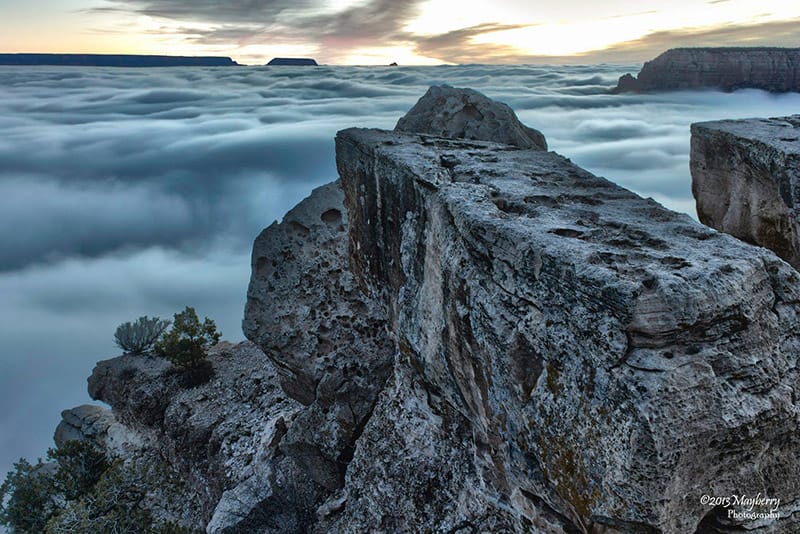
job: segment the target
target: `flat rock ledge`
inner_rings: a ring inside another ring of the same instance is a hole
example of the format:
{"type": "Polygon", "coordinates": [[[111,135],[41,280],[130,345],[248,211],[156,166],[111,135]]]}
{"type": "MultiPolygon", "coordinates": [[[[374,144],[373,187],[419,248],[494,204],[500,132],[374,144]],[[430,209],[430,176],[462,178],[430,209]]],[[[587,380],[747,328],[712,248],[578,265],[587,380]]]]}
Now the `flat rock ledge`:
{"type": "Polygon", "coordinates": [[[668,50],[653,60],[646,62],[637,77],[627,74],[622,76],[613,93],[702,89],[706,88],[727,91],[748,88],[760,89],[772,92],[785,92],[800,91],[800,48],[740,47],[720,48],[681,48],[668,50]]]}
{"type": "Polygon", "coordinates": [[[691,159],[692,189],[701,222],[753,244],[769,248],[796,268],[800,268],[800,149],[800,115],[766,119],[728,120],[692,124],[691,159]]]}

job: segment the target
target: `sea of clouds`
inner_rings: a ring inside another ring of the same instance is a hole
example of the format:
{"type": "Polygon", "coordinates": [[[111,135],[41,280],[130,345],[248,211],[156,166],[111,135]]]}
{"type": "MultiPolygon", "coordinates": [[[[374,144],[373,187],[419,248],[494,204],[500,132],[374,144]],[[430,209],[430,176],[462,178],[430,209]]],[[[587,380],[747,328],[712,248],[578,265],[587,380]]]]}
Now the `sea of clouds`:
{"type": "Polygon", "coordinates": [[[724,94],[710,91],[644,95],[612,95],[607,92],[621,74],[638,70],[637,66],[457,66],[384,68],[330,67],[309,68],[271,67],[151,69],[0,67],[0,406],[0,478],[18,457],[39,457],[49,445],[61,410],[87,402],[86,379],[96,361],[119,354],[111,339],[116,325],[145,314],[168,317],[188,304],[216,321],[227,340],[243,340],[240,326],[249,276],[250,247],[255,236],[316,187],[336,178],[333,138],[337,130],[353,126],[391,128],[432,83],[475,88],[514,107],[523,122],[544,132],[551,147],[580,165],[674,209],[694,214],[688,166],[690,123],[710,119],[784,115],[800,109],[800,94],[772,95],[755,90],[724,94]]]}

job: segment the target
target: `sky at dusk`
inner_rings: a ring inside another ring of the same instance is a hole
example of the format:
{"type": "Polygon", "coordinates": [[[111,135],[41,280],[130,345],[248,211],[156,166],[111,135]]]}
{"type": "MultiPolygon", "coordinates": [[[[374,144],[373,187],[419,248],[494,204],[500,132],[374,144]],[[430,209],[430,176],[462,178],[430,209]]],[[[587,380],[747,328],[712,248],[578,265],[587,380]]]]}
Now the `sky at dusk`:
{"type": "Polygon", "coordinates": [[[800,46],[800,3],[795,0],[561,0],[554,2],[533,2],[526,0],[333,0],[41,0],[30,1],[0,0],[0,52],[112,53],[229,56],[243,64],[260,64],[275,56],[309,56],[327,64],[384,64],[394,61],[402,64],[481,63],[555,63],[640,62],[676,46],[800,46]]]}

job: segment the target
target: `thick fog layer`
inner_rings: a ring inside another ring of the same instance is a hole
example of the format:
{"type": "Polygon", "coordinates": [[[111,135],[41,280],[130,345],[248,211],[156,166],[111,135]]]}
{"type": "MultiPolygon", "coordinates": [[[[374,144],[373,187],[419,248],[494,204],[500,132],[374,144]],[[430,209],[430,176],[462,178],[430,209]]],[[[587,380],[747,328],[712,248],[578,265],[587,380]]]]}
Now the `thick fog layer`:
{"type": "Polygon", "coordinates": [[[722,118],[786,115],[800,109],[800,95],[771,95],[754,90],[728,94],[705,92],[613,96],[607,93],[621,73],[638,71],[637,66],[533,67],[468,66],[413,68],[278,68],[166,69],[0,68],[0,395],[0,477],[17,457],[43,455],[62,410],[88,401],[85,380],[97,360],[117,355],[111,338],[117,324],[145,314],[168,317],[188,304],[216,320],[226,339],[238,342],[248,279],[250,247],[255,236],[317,186],[336,178],[333,137],[338,129],[355,126],[391,128],[432,83],[475,88],[512,106],[524,122],[546,134],[550,147],[584,167],[671,208],[693,214],[688,163],[690,122],[722,118]]]}

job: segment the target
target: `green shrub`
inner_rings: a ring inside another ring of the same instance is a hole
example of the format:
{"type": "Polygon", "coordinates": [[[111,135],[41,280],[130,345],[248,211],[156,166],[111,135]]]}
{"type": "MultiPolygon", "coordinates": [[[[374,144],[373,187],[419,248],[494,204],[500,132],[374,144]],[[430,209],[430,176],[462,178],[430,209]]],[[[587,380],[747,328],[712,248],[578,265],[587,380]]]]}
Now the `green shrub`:
{"type": "Polygon", "coordinates": [[[184,533],[189,531],[170,524],[155,524],[152,513],[144,505],[149,493],[162,484],[163,480],[153,472],[145,467],[126,464],[120,460],[115,460],[86,495],[80,499],[67,502],[65,507],[56,515],[51,518],[47,525],[46,534],[93,534],[97,533],[152,534],[164,532],[184,533]]]}
{"type": "Polygon", "coordinates": [[[22,458],[14,466],[14,470],[9,472],[4,483],[0,488],[0,523],[10,528],[12,532],[44,532],[48,521],[59,513],[65,502],[78,499],[89,493],[101,478],[110,465],[105,456],[93,443],[86,441],[69,441],[58,448],[49,449],[47,455],[48,463],[43,463],[40,459],[34,466],[22,458]]]}
{"type": "Polygon", "coordinates": [[[155,343],[170,325],[170,321],[161,319],[157,317],[149,318],[146,316],[142,316],[132,323],[128,322],[119,325],[115,333],[114,338],[115,344],[127,353],[136,354],[141,354],[151,351],[155,343]]]}
{"type": "Polygon", "coordinates": [[[93,443],[86,441],[71,441],[48,451],[49,464],[39,460],[35,466],[23,459],[16,463],[0,488],[0,524],[8,528],[10,533],[80,534],[115,533],[136,534],[187,534],[193,531],[168,522],[156,521],[148,506],[159,506],[158,494],[181,495],[183,491],[177,480],[170,476],[164,464],[127,464],[118,459],[110,462],[93,443]]]}
{"type": "Polygon", "coordinates": [[[199,320],[194,308],[187,306],[184,311],[174,315],[174,321],[172,329],[168,332],[164,333],[155,346],[155,352],[159,355],[168,359],[174,366],[184,369],[190,369],[201,367],[206,361],[208,349],[219,342],[222,334],[217,331],[215,322],[206,317],[202,323],[199,320]]]}
{"type": "Polygon", "coordinates": [[[68,500],[78,499],[89,492],[97,483],[110,466],[109,462],[105,454],[92,442],[83,440],[71,440],[57,448],[48,450],[48,459],[57,463],[58,468],[54,476],[54,481],[57,491],[68,500]]]}
{"type": "Polygon", "coordinates": [[[58,494],[53,481],[53,469],[40,460],[34,465],[21,458],[14,466],[14,470],[8,473],[4,482],[0,487],[0,524],[9,527],[11,533],[34,533],[43,532],[48,521],[58,510],[58,494]]]}

